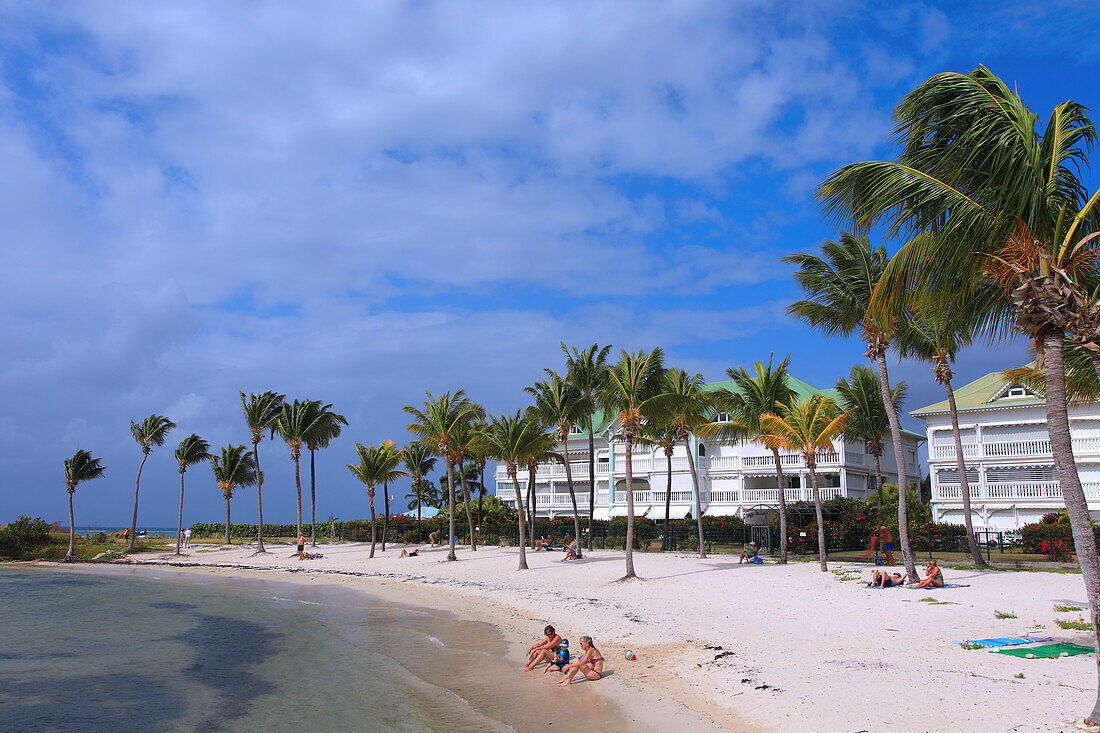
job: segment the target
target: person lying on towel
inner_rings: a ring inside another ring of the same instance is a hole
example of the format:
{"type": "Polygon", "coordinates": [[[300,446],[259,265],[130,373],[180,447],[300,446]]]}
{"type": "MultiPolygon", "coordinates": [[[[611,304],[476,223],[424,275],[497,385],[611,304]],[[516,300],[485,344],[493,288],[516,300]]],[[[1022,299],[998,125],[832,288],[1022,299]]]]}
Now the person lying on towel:
{"type": "Polygon", "coordinates": [[[873,570],[872,582],[867,586],[873,588],[889,588],[902,585],[905,581],[905,576],[897,572],[890,574],[884,571],[873,570]]]}

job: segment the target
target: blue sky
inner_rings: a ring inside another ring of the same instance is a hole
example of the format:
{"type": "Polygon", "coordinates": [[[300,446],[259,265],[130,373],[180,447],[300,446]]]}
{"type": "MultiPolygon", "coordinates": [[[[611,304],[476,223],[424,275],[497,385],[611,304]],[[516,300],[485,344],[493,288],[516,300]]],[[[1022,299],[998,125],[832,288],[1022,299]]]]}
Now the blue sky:
{"type": "MultiPolygon", "coordinates": [[[[246,442],[236,391],[272,390],[333,402],[351,426],[318,460],[318,514],[366,516],[366,496],[345,469],[355,442],[408,441],[402,407],[433,391],[463,388],[495,413],[525,405],[522,387],[561,362],[557,344],[609,343],[630,349],[664,346],[672,363],[719,380],[727,367],[790,352],[797,376],[825,387],[863,358],[860,343],[824,340],[783,314],[798,292],[780,257],[837,235],[812,201],[813,185],[842,163],[885,155],[891,108],[901,95],[935,72],[986,66],[1013,82],[1041,117],[1065,98],[1100,106],[1097,15],[1087,2],[1011,3],[738,2],[372,3],[0,3],[0,234],[7,266],[0,270],[0,335],[8,353],[0,372],[0,522],[27,513],[54,520],[66,515],[61,461],[81,446],[104,458],[108,477],[77,489],[77,523],[121,524],[128,515],[139,454],[127,422],[158,411],[180,423],[172,445],[194,430],[217,445],[246,442]]],[[[142,523],[173,523],[178,474],[167,446],[149,458],[142,481],[142,523]]],[[[263,443],[267,520],[293,519],[292,467],[284,444],[263,443]]],[[[974,347],[959,359],[959,382],[1027,359],[1024,344],[974,347]]],[[[207,468],[189,474],[186,522],[219,519],[222,501],[207,468]]],[[[910,382],[911,407],[941,399],[925,365],[899,364],[893,374],[910,382]]],[[[234,502],[234,517],[252,522],[256,504],[250,491],[234,502]]]]}

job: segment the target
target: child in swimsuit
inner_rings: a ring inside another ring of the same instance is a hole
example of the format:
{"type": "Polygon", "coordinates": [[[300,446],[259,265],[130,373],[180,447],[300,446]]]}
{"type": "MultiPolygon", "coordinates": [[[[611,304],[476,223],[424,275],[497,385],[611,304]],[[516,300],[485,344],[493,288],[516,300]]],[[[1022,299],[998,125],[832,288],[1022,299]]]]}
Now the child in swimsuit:
{"type": "Polygon", "coordinates": [[[569,643],[567,639],[562,639],[557,651],[557,654],[554,660],[547,664],[544,670],[544,674],[553,669],[563,672],[565,666],[570,662],[569,643]]]}
{"type": "Polygon", "coordinates": [[[581,648],[584,652],[581,658],[567,665],[566,677],[558,683],[558,686],[566,686],[570,685],[573,677],[580,671],[590,681],[599,680],[602,676],[604,658],[594,646],[591,637],[583,635],[580,639],[581,648]]]}

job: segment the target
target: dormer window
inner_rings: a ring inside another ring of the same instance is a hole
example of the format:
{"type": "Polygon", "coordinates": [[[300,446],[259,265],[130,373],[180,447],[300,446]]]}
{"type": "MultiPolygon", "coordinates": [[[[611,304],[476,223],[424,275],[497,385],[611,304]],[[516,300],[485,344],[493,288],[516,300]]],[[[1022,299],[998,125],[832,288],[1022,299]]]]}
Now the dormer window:
{"type": "Polygon", "coordinates": [[[1013,398],[1014,397],[1025,397],[1029,395],[1026,389],[1018,385],[1013,385],[1015,386],[1010,387],[1006,393],[1005,392],[1005,397],[1013,398]]]}
{"type": "Polygon", "coordinates": [[[731,420],[729,414],[726,412],[719,412],[715,417],[713,422],[718,423],[730,422],[731,420]]]}
{"type": "Polygon", "coordinates": [[[581,427],[576,425],[572,425],[569,432],[570,435],[579,435],[584,433],[581,427]]]}

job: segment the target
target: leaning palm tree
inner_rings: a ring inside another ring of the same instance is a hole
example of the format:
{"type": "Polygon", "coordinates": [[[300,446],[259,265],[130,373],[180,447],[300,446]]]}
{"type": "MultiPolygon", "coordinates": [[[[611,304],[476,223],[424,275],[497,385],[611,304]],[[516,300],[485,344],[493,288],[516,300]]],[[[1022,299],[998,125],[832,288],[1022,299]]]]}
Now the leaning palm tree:
{"type": "Polygon", "coordinates": [[[101,464],[101,459],[95,458],[86,450],[78,449],[72,457],[64,461],[69,514],[69,541],[68,550],[62,562],[75,562],[75,524],[73,506],[73,495],[78,484],[87,481],[100,478],[104,475],[105,469],[101,464]]]}
{"type": "Polygon", "coordinates": [[[841,435],[849,413],[838,414],[835,401],[817,394],[781,407],[778,414],[767,414],[760,417],[763,433],[756,439],[767,447],[800,452],[810,473],[816,515],[820,565],[823,572],[827,571],[827,563],[823,513],[816,470],[816,459],[818,454],[833,449],[833,440],[841,435]]]}
{"type": "Polygon", "coordinates": [[[211,457],[213,473],[226,504],[225,545],[231,544],[231,536],[230,501],[236,488],[252,486],[257,482],[258,478],[254,458],[245,445],[229,445],[222,448],[220,456],[211,457]]]}
{"type": "Polygon", "coordinates": [[[365,485],[369,499],[371,518],[371,546],[369,558],[373,558],[375,553],[376,537],[376,515],[374,503],[374,499],[377,486],[408,474],[396,470],[396,463],[392,460],[395,452],[386,447],[371,446],[367,447],[356,442],[356,451],[359,462],[355,464],[346,464],[349,471],[361,482],[365,485]]]}
{"type": "Polygon", "coordinates": [[[425,481],[425,476],[434,469],[437,459],[426,445],[417,441],[413,441],[406,446],[402,452],[402,456],[405,468],[412,481],[411,491],[408,496],[412,498],[408,506],[409,511],[415,507],[417,511],[417,537],[421,539],[421,510],[424,505],[432,506],[434,499],[425,486],[431,487],[431,492],[438,493],[430,483],[425,481]]]}
{"type": "Polygon", "coordinates": [[[318,449],[327,448],[332,441],[340,435],[342,426],[348,425],[346,418],[342,415],[333,412],[330,405],[326,405],[321,408],[319,419],[315,421],[305,440],[304,444],[310,454],[310,505],[311,545],[316,548],[315,519],[315,453],[318,449]]]}
{"type": "Polygon", "coordinates": [[[154,446],[162,446],[171,430],[176,427],[175,423],[165,416],[154,414],[137,423],[131,420],[131,432],[136,442],[140,445],[142,452],[142,457],[135,482],[134,510],[130,532],[128,549],[132,551],[136,538],[136,529],[138,510],[138,496],[142,471],[145,463],[154,446]]]}
{"type": "Polygon", "coordinates": [[[970,490],[962,444],[955,397],[951,381],[954,374],[951,365],[960,349],[970,344],[976,323],[981,317],[982,305],[976,294],[957,291],[953,294],[918,293],[909,305],[909,316],[899,331],[897,341],[899,354],[905,358],[916,358],[933,364],[932,371],[937,382],[943,386],[946,392],[956,455],[956,463],[960,478],[960,489],[968,547],[973,560],[979,567],[987,565],[979,548],[972,524],[970,490]]]}
{"type": "Polygon", "coordinates": [[[294,467],[297,512],[296,529],[298,536],[302,535],[302,511],[301,488],[299,460],[303,446],[311,435],[327,422],[326,411],[331,405],[322,406],[319,401],[307,400],[294,400],[291,404],[284,401],[275,422],[276,431],[289,447],[294,467]]]}
{"type": "MultiPolygon", "coordinates": [[[[895,256],[883,281],[884,291],[897,291],[938,278],[957,279],[962,273],[976,280],[992,279],[1003,286],[1003,297],[989,304],[989,311],[1015,309],[1016,324],[1035,340],[1040,368],[1045,368],[1047,428],[1088,596],[1094,631],[1100,645],[1100,566],[1087,504],[1074,458],[1069,428],[1063,345],[1066,331],[1085,340],[1100,336],[1088,323],[1096,315],[1078,282],[1094,268],[1097,240],[1087,233],[1100,229],[1100,190],[1089,194],[1080,176],[1097,133],[1085,107],[1071,100],[1055,106],[1044,128],[1013,87],[982,66],[967,74],[945,73],[933,76],[909,94],[895,107],[897,160],[853,163],[831,174],[817,190],[828,212],[864,231],[883,223],[886,234],[911,240],[895,256]]],[[[1085,722],[1100,723],[1100,693],[1085,722]]]]}
{"type": "Polygon", "coordinates": [[[705,560],[706,554],[702,517],[699,477],[691,442],[692,435],[707,424],[717,402],[715,394],[705,390],[705,380],[701,374],[689,375],[681,369],[671,369],[667,374],[665,392],[671,423],[676,429],[678,438],[685,446],[694,492],[694,512],[696,518],[700,558],[705,560]]]}
{"type": "Polygon", "coordinates": [[[209,452],[210,444],[195,434],[191,434],[180,443],[175,452],[175,456],[179,465],[180,483],[180,494],[176,548],[175,555],[181,555],[180,538],[183,530],[182,521],[184,498],[184,474],[188,468],[208,460],[213,457],[209,452]]]}
{"type": "Polygon", "coordinates": [[[868,237],[842,232],[838,242],[825,240],[821,247],[822,254],[802,253],[783,258],[783,262],[794,262],[799,268],[795,276],[808,297],[789,306],[788,313],[805,321],[828,336],[848,336],[859,329],[867,347],[866,356],[877,364],[880,387],[890,424],[898,473],[899,491],[898,513],[899,537],[903,562],[910,577],[917,577],[914,557],[909,540],[906,501],[908,484],[901,430],[896,410],[891,406],[891,391],[885,355],[895,328],[895,319],[871,309],[872,296],[886,268],[888,257],[884,247],[872,248],[868,237]]]}
{"type": "Polygon", "coordinates": [[[576,392],[577,411],[582,415],[581,425],[588,432],[589,484],[588,540],[587,550],[593,550],[593,538],[592,527],[595,498],[595,476],[594,417],[600,406],[599,399],[605,387],[608,367],[607,360],[612,346],[608,345],[601,348],[595,344],[581,351],[575,347],[570,349],[562,342],[561,347],[566,359],[566,377],[576,392]]]}
{"type": "Polygon", "coordinates": [[[480,433],[477,439],[484,447],[485,452],[488,456],[505,464],[507,474],[512,481],[516,496],[517,531],[519,554],[519,570],[528,569],[525,551],[525,515],[522,495],[518,479],[518,465],[526,460],[529,455],[538,454],[545,450],[547,435],[539,422],[518,411],[513,415],[493,416],[486,430],[480,433]]]}
{"type": "Polygon", "coordinates": [[[242,390],[239,395],[247,426],[251,434],[254,461],[257,472],[257,492],[258,514],[256,554],[266,554],[263,539],[262,489],[264,475],[259,462],[258,445],[262,440],[265,432],[270,432],[273,439],[277,420],[286,396],[269,390],[259,394],[250,394],[247,398],[242,390]]]}
{"type": "Polygon", "coordinates": [[[537,381],[531,386],[524,388],[526,392],[534,397],[533,411],[542,423],[552,426],[561,451],[561,461],[564,467],[567,484],[572,504],[575,536],[575,546],[579,555],[581,544],[580,524],[568,448],[568,439],[573,427],[578,421],[582,414],[578,411],[577,392],[567,380],[551,370],[546,369],[547,379],[537,381]]]}
{"type": "MultiPolygon", "coordinates": [[[[761,360],[754,363],[754,374],[750,374],[744,367],[727,368],[727,374],[734,383],[734,390],[719,389],[715,398],[721,409],[734,418],[726,422],[715,422],[700,428],[698,433],[732,443],[746,437],[758,436],[761,432],[760,419],[762,415],[777,413],[781,405],[789,404],[794,394],[789,382],[789,355],[778,365],[773,366],[773,354],[766,365],[761,360]]],[[[785,498],[786,489],[779,449],[775,447],[772,451],[776,469],[779,502],[780,544],[780,563],[786,563],[788,552],[787,510],[785,498]]]]}
{"type": "MultiPolygon", "coordinates": [[[[885,518],[882,502],[882,490],[881,457],[884,439],[890,428],[885,405],[882,399],[878,377],[871,368],[860,365],[852,365],[848,378],[840,377],[835,387],[840,397],[839,406],[851,416],[845,425],[844,438],[851,442],[862,441],[873,459],[876,485],[878,495],[880,520],[885,518]]],[[[900,414],[907,392],[907,384],[903,381],[892,387],[891,398],[893,408],[900,414]]]]}
{"type": "Polygon", "coordinates": [[[633,474],[632,461],[633,445],[644,421],[657,419],[663,399],[664,365],[664,352],[658,347],[649,352],[640,351],[632,354],[621,349],[620,360],[609,369],[605,388],[601,396],[601,404],[618,416],[619,438],[625,445],[626,452],[625,469],[626,473],[627,519],[625,551],[626,557],[626,572],[620,582],[636,578],[632,552],[634,521],[633,474]]]}
{"type": "Polygon", "coordinates": [[[436,454],[444,459],[447,469],[448,496],[449,546],[448,561],[458,560],[455,551],[454,514],[455,505],[454,488],[454,464],[452,460],[451,441],[457,431],[477,417],[478,409],[466,396],[464,390],[459,390],[454,393],[449,392],[437,397],[426,391],[427,398],[421,408],[406,406],[402,409],[413,417],[413,421],[407,428],[436,454]]]}

